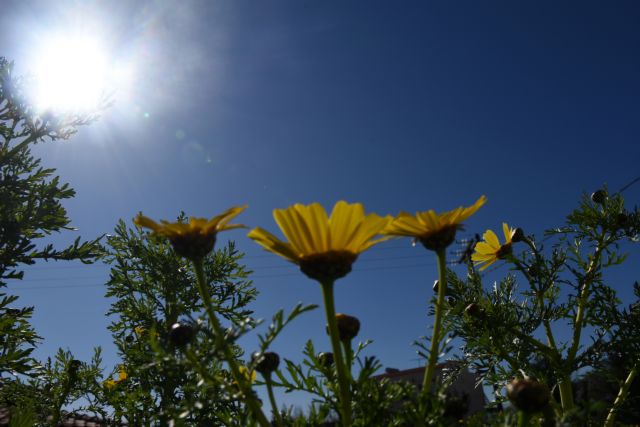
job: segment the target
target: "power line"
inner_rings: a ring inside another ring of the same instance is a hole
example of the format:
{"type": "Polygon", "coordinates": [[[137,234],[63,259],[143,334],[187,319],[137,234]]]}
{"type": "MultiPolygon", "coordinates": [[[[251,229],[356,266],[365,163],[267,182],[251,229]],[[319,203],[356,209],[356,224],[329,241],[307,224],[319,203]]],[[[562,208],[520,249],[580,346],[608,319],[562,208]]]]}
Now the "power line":
{"type": "MultiPolygon", "coordinates": [[[[412,269],[428,267],[432,267],[436,265],[434,261],[429,263],[425,263],[405,265],[371,267],[359,268],[354,270],[354,272],[367,271],[380,271],[402,269],[412,269]]],[[[71,284],[65,285],[39,286],[20,286],[15,288],[14,290],[26,290],[49,289],[80,288],[92,288],[105,286],[105,284],[97,284],[81,284],[75,285],[71,284]]],[[[300,276],[299,272],[295,271],[295,272],[261,275],[253,275],[247,278],[251,280],[258,279],[286,277],[300,276]]]]}
{"type": "MultiPolygon", "coordinates": [[[[80,269],[84,268],[97,267],[105,268],[110,265],[106,263],[94,263],[92,264],[64,265],[54,265],[56,264],[48,265],[43,265],[25,266],[20,268],[28,271],[32,271],[74,269],[80,269]]],[[[376,246],[369,249],[368,252],[372,252],[384,250],[407,249],[414,249],[410,243],[406,245],[401,245],[380,247],[376,246]]],[[[241,258],[241,260],[256,259],[269,258],[276,259],[275,254],[265,253],[266,254],[254,255],[246,255],[241,258]]],[[[379,259],[401,259],[405,257],[403,256],[390,258],[392,257],[365,259],[359,262],[366,262],[379,259]]],[[[408,258],[416,257],[415,258],[421,257],[416,255],[417,256],[406,256],[408,258]]],[[[265,268],[272,268],[274,267],[268,266],[265,268]]]]}
{"type": "MultiPolygon", "coordinates": [[[[421,259],[426,258],[425,254],[421,255],[396,256],[388,257],[382,257],[370,258],[358,260],[358,264],[364,263],[377,262],[389,260],[421,259]]],[[[72,280],[91,279],[98,279],[102,276],[67,276],[58,278],[57,277],[35,278],[29,278],[24,281],[36,281],[41,282],[46,281],[72,280]]],[[[253,269],[258,270],[288,269],[295,267],[293,264],[287,263],[281,263],[283,264],[259,266],[247,266],[253,269]]],[[[433,263],[429,265],[436,265],[433,263]]],[[[90,265],[86,266],[90,268],[90,265]]]]}
{"type": "Polygon", "coordinates": [[[640,176],[636,178],[632,180],[632,181],[625,185],[619,190],[618,189],[618,193],[621,193],[636,183],[640,181],[640,176]]]}

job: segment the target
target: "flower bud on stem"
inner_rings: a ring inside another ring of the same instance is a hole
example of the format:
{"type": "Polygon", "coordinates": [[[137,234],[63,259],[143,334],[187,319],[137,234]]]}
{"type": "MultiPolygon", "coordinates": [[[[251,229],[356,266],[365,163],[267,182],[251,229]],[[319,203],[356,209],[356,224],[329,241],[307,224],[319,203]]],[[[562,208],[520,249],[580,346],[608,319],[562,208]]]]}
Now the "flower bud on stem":
{"type": "Polygon", "coordinates": [[[343,426],[348,427],[351,425],[351,406],[350,383],[346,368],[345,361],[342,354],[342,350],[336,318],[333,289],[334,281],[327,280],[321,283],[325,310],[335,363],[337,371],[340,394],[339,402],[341,410],[341,422],[343,426]]]}
{"type": "Polygon", "coordinates": [[[203,300],[203,304],[216,340],[216,345],[223,353],[229,367],[232,376],[239,387],[243,395],[242,399],[250,409],[259,425],[262,427],[270,427],[270,424],[262,410],[247,380],[241,371],[227,342],[224,338],[225,334],[212,308],[212,301],[206,283],[203,265],[203,260],[192,262],[196,274],[198,289],[203,300]]]}
{"type": "Polygon", "coordinates": [[[272,352],[267,352],[263,353],[255,353],[252,357],[256,363],[255,364],[255,369],[263,376],[267,390],[268,396],[276,426],[279,427],[284,427],[285,425],[279,412],[273,391],[273,385],[271,379],[272,374],[278,367],[280,361],[279,354],[272,352]]]}

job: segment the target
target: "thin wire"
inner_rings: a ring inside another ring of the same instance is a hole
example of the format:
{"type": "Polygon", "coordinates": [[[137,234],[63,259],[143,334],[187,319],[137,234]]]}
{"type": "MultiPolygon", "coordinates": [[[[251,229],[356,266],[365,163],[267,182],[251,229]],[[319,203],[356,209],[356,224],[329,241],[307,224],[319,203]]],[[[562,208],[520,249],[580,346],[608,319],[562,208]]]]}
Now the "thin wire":
{"type": "MultiPolygon", "coordinates": [[[[54,265],[56,264],[48,265],[40,265],[28,266],[22,267],[27,271],[32,271],[74,269],[93,267],[108,267],[108,264],[104,263],[94,263],[92,264],[68,265],[54,265]]],[[[413,249],[410,243],[406,245],[398,246],[374,247],[369,249],[368,252],[384,250],[405,249],[413,249]]],[[[367,262],[375,260],[391,259],[417,258],[421,256],[414,255],[409,256],[368,258],[360,261],[361,262],[367,262]]],[[[243,260],[261,258],[274,258],[273,254],[266,253],[259,255],[245,255],[240,259],[243,260]]],[[[266,266],[258,268],[272,268],[276,267],[266,266]]]]}
{"type": "MultiPolygon", "coordinates": [[[[387,266],[363,268],[356,269],[354,272],[367,271],[379,271],[399,269],[411,269],[429,267],[436,265],[435,261],[430,263],[426,263],[406,265],[387,266]]],[[[48,289],[80,288],[89,288],[106,286],[103,284],[79,284],[77,285],[63,285],[41,286],[17,286],[12,290],[25,290],[48,289]]],[[[300,272],[294,271],[295,272],[277,274],[261,275],[253,275],[247,278],[251,280],[258,279],[271,278],[288,277],[299,276],[300,272]]]]}
{"type": "MultiPolygon", "coordinates": [[[[367,263],[379,261],[394,260],[400,260],[426,258],[424,254],[422,255],[392,256],[393,257],[380,257],[363,259],[358,261],[360,263],[367,263]]],[[[92,279],[98,279],[102,276],[70,276],[72,277],[55,278],[57,277],[37,278],[30,278],[24,281],[48,281],[69,280],[92,279]]],[[[249,268],[257,270],[288,269],[294,266],[288,263],[282,263],[276,265],[254,266],[248,266],[249,268]]],[[[100,267],[108,267],[108,264],[101,264],[100,267]]],[[[94,264],[90,265],[86,265],[86,267],[90,267],[94,264]]],[[[26,269],[27,273],[32,269],[26,269]]],[[[395,266],[391,267],[395,269],[395,266]]]]}
{"type": "Polygon", "coordinates": [[[618,193],[621,193],[626,190],[633,185],[638,182],[640,182],[640,176],[639,176],[624,186],[619,190],[618,189],[618,193]]]}

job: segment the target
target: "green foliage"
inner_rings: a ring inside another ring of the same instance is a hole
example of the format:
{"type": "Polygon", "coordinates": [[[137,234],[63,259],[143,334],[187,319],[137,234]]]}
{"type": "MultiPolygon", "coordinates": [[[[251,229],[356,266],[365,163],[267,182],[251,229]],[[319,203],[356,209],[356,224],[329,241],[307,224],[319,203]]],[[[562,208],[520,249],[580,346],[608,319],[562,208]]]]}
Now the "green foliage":
{"type": "MultiPolygon", "coordinates": [[[[127,380],[119,383],[106,394],[108,404],[115,409],[115,419],[123,415],[131,424],[142,425],[164,424],[172,420],[177,423],[198,424],[213,424],[241,416],[241,408],[232,396],[228,374],[223,369],[214,334],[202,317],[204,308],[196,284],[196,278],[188,262],[177,255],[166,241],[135,228],[128,228],[121,220],[116,227],[114,235],[107,237],[109,247],[106,261],[112,265],[106,296],[114,299],[109,313],[114,319],[109,327],[122,359],[121,368],[127,373],[127,380]],[[177,341],[172,327],[178,321],[190,335],[177,341]]],[[[204,263],[209,292],[213,297],[215,311],[232,324],[227,339],[233,340],[239,335],[236,331],[249,327],[256,323],[250,317],[249,304],[258,293],[247,278],[249,273],[240,263],[243,255],[236,250],[234,242],[230,242],[227,246],[207,256],[204,263]]],[[[235,345],[235,353],[238,358],[243,352],[235,345]]]]}
{"type": "MultiPolygon", "coordinates": [[[[548,232],[544,241],[556,236],[556,241],[548,251],[531,236],[525,237],[522,251],[505,259],[513,271],[488,289],[483,283],[483,277],[470,266],[466,278],[460,278],[449,271],[450,303],[446,309],[446,323],[453,336],[462,341],[463,361],[483,373],[485,381],[499,392],[506,382],[524,373],[542,380],[556,389],[556,408],[560,410],[560,394],[571,394],[571,378],[575,379],[578,372],[599,367],[611,353],[636,355],[625,366],[627,374],[640,353],[638,342],[638,319],[633,310],[621,306],[616,289],[607,279],[606,270],[623,264],[627,255],[619,251],[621,243],[637,241],[639,223],[638,210],[626,211],[622,197],[617,194],[607,197],[603,203],[595,203],[585,194],[580,206],[568,215],[566,225],[548,232]],[[561,341],[556,337],[558,329],[568,324],[572,333],[569,339],[561,341]],[[467,308],[470,303],[477,307],[472,313],[467,308]],[[591,334],[590,341],[583,336],[583,332],[591,334]],[[561,389],[563,381],[569,388],[561,389]]],[[[566,399],[563,403],[564,416],[580,417],[588,403],[583,400],[573,415],[566,399]]],[[[497,400],[504,399],[500,393],[497,400]]]]}
{"type": "Polygon", "coordinates": [[[65,408],[73,407],[74,412],[83,413],[87,411],[103,415],[107,415],[101,408],[103,397],[102,388],[97,380],[102,374],[101,364],[102,364],[100,348],[95,348],[92,360],[86,363],[76,360],[69,351],[59,350],[53,359],[50,358],[37,368],[37,374],[30,378],[20,378],[4,384],[2,398],[0,405],[11,409],[13,414],[20,415],[14,420],[12,415],[11,422],[21,423],[25,420],[32,420],[30,426],[42,426],[57,425],[56,420],[62,420],[65,408]]]}
{"type": "MultiPolygon", "coordinates": [[[[0,289],[6,287],[8,280],[21,280],[24,276],[23,266],[33,264],[38,260],[79,260],[86,263],[94,262],[101,254],[99,239],[83,242],[79,238],[66,248],[55,248],[52,244],[38,245],[45,237],[55,232],[72,229],[62,202],[76,195],[68,184],[61,182],[54,169],[42,167],[40,160],[31,156],[30,147],[38,142],[66,139],[75,133],[78,126],[87,124],[96,119],[96,114],[39,115],[31,108],[23,96],[24,80],[13,75],[13,64],[0,56],[0,289]]],[[[18,380],[21,375],[36,375],[37,364],[31,355],[39,339],[29,322],[33,312],[33,307],[16,308],[17,297],[0,291],[0,402],[13,398],[7,390],[11,389],[11,383],[18,380]]]]}
{"type": "MultiPolygon", "coordinates": [[[[31,372],[33,365],[31,354],[39,339],[29,322],[33,312],[33,307],[29,307],[18,309],[9,306],[16,301],[18,297],[0,293],[0,350],[0,372],[10,373],[12,375],[19,373],[27,374],[31,372]]],[[[5,380],[0,377],[0,386],[5,380]]]]}
{"type": "Polygon", "coordinates": [[[24,273],[17,268],[20,264],[32,264],[37,260],[80,260],[89,263],[101,254],[96,240],[88,242],[77,240],[67,248],[57,249],[50,244],[38,249],[34,241],[56,232],[71,229],[69,218],[60,201],[74,197],[75,193],[68,184],[60,182],[60,178],[54,175],[55,169],[41,167],[41,162],[30,154],[30,145],[47,140],[66,139],[75,133],[78,126],[87,124],[95,119],[96,115],[71,115],[55,116],[50,114],[46,120],[38,116],[23,99],[21,81],[12,75],[12,64],[0,57],[0,152],[0,203],[2,207],[0,214],[0,284],[4,284],[6,279],[21,279],[24,273]]]}

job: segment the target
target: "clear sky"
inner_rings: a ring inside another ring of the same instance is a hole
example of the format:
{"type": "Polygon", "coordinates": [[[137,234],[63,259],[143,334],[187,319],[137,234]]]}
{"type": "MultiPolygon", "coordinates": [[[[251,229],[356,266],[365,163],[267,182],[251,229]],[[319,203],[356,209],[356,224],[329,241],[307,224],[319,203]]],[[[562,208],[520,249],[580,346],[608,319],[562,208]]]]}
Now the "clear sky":
{"type": "MultiPolygon", "coordinates": [[[[128,2],[4,1],[0,7],[0,54],[16,61],[18,72],[30,72],[34,54],[50,32],[78,29],[99,38],[112,62],[128,67],[128,85],[116,88],[115,105],[70,141],[39,145],[35,152],[77,190],[77,197],[65,205],[78,231],[55,239],[64,243],[80,235],[88,239],[111,231],[119,217],[129,221],[140,210],[153,218],[174,218],[181,209],[193,216],[212,216],[233,205],[250,204],[238,221],[276,231],[271,209],[318,201],[330,208],[338,199],[364,203],[367,209],[382,214],[431,209],[444,210],[472,203],[484,193],[489,202],[469,220],[463,238],[492,227],[496,231],[504,220],[533,234],[560,224],[583,192],[591,192],[606,183],[615,191],[640,175],[640,6],[639,2],[388,1],[132,1],[128,2]]],[[[410,342],[431,331],[427,310],[436,269],[434,255],[402,239],[383,244],[360,257],[351,274],[336,284],[337,310],[361,318],[361,337],[375,340],[369,353],[377,355],[385,366],[409,368],[420,364],[410,342]]],[[[107,328],[108,301],[103,298],[107,267],[51,264],[34,267],[22,282],[9,287],[25,305],[36,305],[34,324],[45,340],[37,355],[45,357],[62,345],[86,360],[96,344],[104,347],[107,364],[117,361],[107,328]]],[[[321,304],[320,287],[277,256],[265,253],[239,230],[221,234],[220,241],[233,238],[244,252],[260,295],[254,307],[257,317],[268,318],[279,308],[291,308],[298,301],[321,304]]],[[[273,346],[281,355],[298,361],[305,339],[313,338],[318,349],[329,350],[322,309],[302,317],[273,346]]],[[[624,273],[614,278],[623,298],[629,295],[640,253],[635,248],[624,273]]],[[[639,202],[639,183],[624,192],[631,207],[639,202]]],[[[487,277],[487,284],[508,270],[502,268],[487,277]]],[[[255,348],[255,339],[244,339],[247,352],[255,348]]]]}

